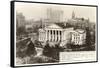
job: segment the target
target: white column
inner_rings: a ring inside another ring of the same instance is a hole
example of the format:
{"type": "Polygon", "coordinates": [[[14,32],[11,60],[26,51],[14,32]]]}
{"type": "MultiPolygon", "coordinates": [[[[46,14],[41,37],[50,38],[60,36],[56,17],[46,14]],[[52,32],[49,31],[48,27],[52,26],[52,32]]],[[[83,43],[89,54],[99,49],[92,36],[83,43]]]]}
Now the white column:
{"type": "Polygon", "coordinates": [[[64,38],[63,31],[61,31],[61,36],[62,36],[61,40],[63,41],[63,36],[64,38]]]}
{"type": "Polygon", "coordinates": [[[52,30],[52,41],[54,41],[54,30],[52,30]]]}
{"type": "Polygon", "coordinates": [[[49,41],[51,41],[51,31],[49,29],[49,41]]]}
{"type": "Polygon", "coordinates": [[[39,33],[39,38],[38,38],[40,42],[40,31],[39,33]]]}
{"type": "Polygon", "coordinates": [[[41,31],[40,33],[40,42],[41,40],[41,31]]]}

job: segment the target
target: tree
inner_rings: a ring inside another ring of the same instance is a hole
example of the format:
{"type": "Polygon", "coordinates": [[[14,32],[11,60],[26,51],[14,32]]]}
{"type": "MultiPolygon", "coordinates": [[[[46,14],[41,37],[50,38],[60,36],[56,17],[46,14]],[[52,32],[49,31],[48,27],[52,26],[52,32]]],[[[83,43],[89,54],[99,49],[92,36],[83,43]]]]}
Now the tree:
{"type": "Polygon", "coordinates": [[[16,32],[17,36],[19,36],[27,33],[25,29],[25,26],[20,26],[22,27],[18,27],[16,32]]]}
{"type": "Polygon", "coordinates": [[[87,50],[91,50],[91,44],[92,46],[91,41],[91,36],[90,31],[88,26],[86,29],[86,44],[87,50]]]}
{"type": "Polygon", "coordinates": [[[50,46],[50,43],[49,45],[48,40],[45,47],[44,46],[43,55],[44,55],[48,57],[50,57],[56,61],[54,62],[58,62],[59,60],[59,52],[64,50],[62,49],[64,48],[62,48],[58,45],[60,45],[60,43],[53,45],[55,46],[50,46]]]}
{"type": "Polygon", "coordinates": [[[30,40],[29,40],[26,45],[27,46],[26,55],[30,56],[31,55],[35,55],[36,53],[35,47],[33,42],[30,40]]]}
{"type": "Polygon", "coordinates": [[[51,50],[52,51],[50,46],[49,45],[48,41],[47,41],[45,46],[43,50],[43,55],[50,57],[51,57],[51,52],[52,54],[51,50]]]}
{"type": "Polygon", "coordinates": [[[22,40],[16,43],[16,53],[17,57],[21,57],[22,58],[28,56],[35,55],[36,54],[36,50],[34,44],[31,40],[32,39],[28,38],[24,40],[22,40]]]}

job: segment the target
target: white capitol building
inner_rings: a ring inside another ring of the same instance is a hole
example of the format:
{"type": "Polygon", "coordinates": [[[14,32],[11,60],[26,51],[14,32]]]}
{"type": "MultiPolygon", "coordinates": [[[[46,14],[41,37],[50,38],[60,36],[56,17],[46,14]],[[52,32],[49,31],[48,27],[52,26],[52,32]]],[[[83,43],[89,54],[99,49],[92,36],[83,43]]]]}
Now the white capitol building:
{"type": "Polygon", "coordinates": [[[81,29],[74,30],[74,28],[72,27],[67,26],[67,27],[63,25],[60,23],[53,23],[55,24],[51,24],[43,28],[40,28],[39,31],[39,35],[38,40],[41,42],[46,42],[48,40],[50,42],[63,42],[61,43],[65,42],[65,44],[70,43],[77,45],[81,45],[85,43],[86,35],[86,31],[85,31],[81,29]]]}

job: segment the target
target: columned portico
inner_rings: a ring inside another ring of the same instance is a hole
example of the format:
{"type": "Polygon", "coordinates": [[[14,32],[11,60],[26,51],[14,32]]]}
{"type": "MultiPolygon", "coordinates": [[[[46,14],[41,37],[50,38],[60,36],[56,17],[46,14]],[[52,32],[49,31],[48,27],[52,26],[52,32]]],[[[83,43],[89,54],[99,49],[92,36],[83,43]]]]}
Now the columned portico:
{"type": "Polygon", "coordinates": [[[47,40],[51,42],[55,42],[62,41],[62,31],[60,30],[46,30],[46,35],[47,33],[46,37],[47,35],[46,40],[47,40]]]}

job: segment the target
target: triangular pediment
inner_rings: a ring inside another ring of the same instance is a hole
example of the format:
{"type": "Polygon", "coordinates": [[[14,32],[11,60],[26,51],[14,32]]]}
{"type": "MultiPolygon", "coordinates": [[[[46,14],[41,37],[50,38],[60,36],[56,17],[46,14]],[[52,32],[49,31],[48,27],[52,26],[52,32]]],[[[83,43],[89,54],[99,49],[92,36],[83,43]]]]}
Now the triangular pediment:
{"type": "Polygon", "coordinates": [[[61,27],[55,24],[51,24],[46,27],[47,28],[57,29],[61,29],[61,27]]]}

